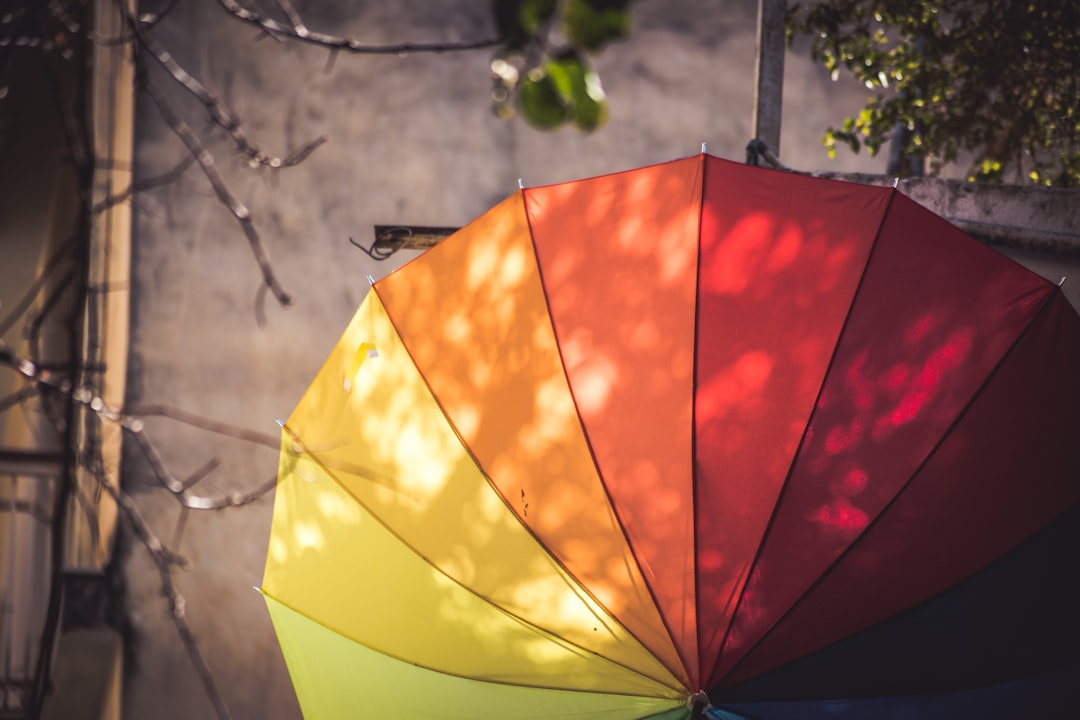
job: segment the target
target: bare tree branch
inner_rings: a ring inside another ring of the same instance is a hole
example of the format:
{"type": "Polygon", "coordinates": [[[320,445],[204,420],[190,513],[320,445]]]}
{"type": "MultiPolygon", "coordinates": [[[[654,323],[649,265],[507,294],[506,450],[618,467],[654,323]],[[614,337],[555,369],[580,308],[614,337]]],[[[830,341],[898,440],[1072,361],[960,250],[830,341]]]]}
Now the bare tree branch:
{"type": "Polygon", "coordinates": [[[197,470],[181,482],[185,490],[195,486],[207,477],[220,466],[220,458],[213,457],[197,470]]]}
{"type": "Polygon", "coordinates": [[[247,442],[265,446],[275,450],[280,449],[280,440],[279,436],[238,427],[224,422],[208,418],[177,408],[162,404],[134,404],[126,407],[127,414],[133,416],[157,416],[166,417],[188,425],[220,435],[237,439],[247,442]]]}
{"type": "MultiPolygon", "coordinates": [[[[334,35],[309,30],[294,9],[285,12],[292,26],[283,24],[256,11],[245,7],[235,0],[217,0],[225,10],[239,19],[260,28],[270,34],[286,36],[300,41],[334,50],[358,54],[391,54],[400,55],[414,53],[465,51],[495,47],[503,43],[503,38],[497,36],[472,41],[419,43],[405,43],[386,45],[374,45],[363,43],[351,37],[334,35]]],[[[279,0],[279,5],[292,7],[288,0],[279,0]]]]}
{"type": "Polygon", "coordinates": [[[48,259],[44,267],[25,294],[14,306],[9,314],[0,320],[0,336],[4,336],[17,320],[25,315],[36,299],[37,295],[48,281],[50,275],[66,261],[70,260],[70,256],[75,244],[74,236],[58,247],[48,259]]]}
{"type": "Polygon", "coordinates": [[[166,489],[186,508],[197,510],[216,510],[247,505],[255,502],[273,490],[276,485],[276,477],[245,493],[233,492],[216,497],[210,497],[193,493],[189,488],[197,482],[201,482],[217,466],[200,468],[206,472],[194,482],[178,480],[165,463],[148,434],[142,421],[130,415],[125,415],[120,418],[121,425],[135,438],[159,483],[166,489]]]}
{"type": "Polygon", "coordinates": [[[128,418],[126,422],[122,422],[123,427],[130,432],[138,444],[150,466],[152,472],[161,485],[179,498],[185,491],[184,484],[171,473],[151,439],[144,431],[144,424],[136,418],[128,418]]]}
{"type": "MultiPolygon", "coordinates": [[[[276,476],[246,493],[232,493],[216,499],[191,495],[187,489],[203,480],[219,463],[214,458],[183,482],[175,480],[150,441],[141,419],[109,408],[89,387],[75,387],[71,379],[58,376],[28,358],[19,357],[5,346],[0,345],[0,365],[6,366],[33,383],[34,391],[46,390],[63,396],[72,404],[88,408],[100,418],[118,423],[135,437],[146,452],[155,473],[164,486],[182,501],[184,518],[189,508],[216,510],[253,503],[272,491],[276,484],[276,476]]],[[[202,652],[186,615],[186,600],[176,587],[172,573],[174,567],[187,567],[187,560],[160,541],[140,513],[131,497],[108,482],[99,461],[95,463],[90,456],[79,457],[79,463],[97,480],[98,486],[114,500],[127,524],[146,549],[158,572],[161,591],[168,604],[172,621],[219,720],[230,720],[232,716],[214,678],[214,674],[202,652]]],[[[241,430],[223,423],[162,406],[147,406],[147,410],[226,436],[275,447],[264,434],[241,430]]],[[[14,500],[9,505],[13,512],[26,513],[51,526],[58,515],[31,503],[14,500]]],[[[78,497],[84,508],[89,504],[85,497],[78,497]]],[[[21,398],[27,395],[25,389],[14,395],[21,398]]]]}
{"type": "Polygon", "coordinates": [[[26,334],[29,341],[31,358],[38,362],[40,355],[40,337],[44,324],[50,313],[58,307],[62,298],[72,291],[72,285],[80,280],[80,274],[76,268],[70,268],[44,298],[40,309],[32,315],[26,334]]]}
{"type": "Polygon", "coordinates": [[[26,384],[23,388],[0,399],[0,412],[4,412],[14,406],[20,404],[29,399],[37,395],[37,390],[35,386],[26,384]]]}
{"type": "MultiPolygon", "coordinates": [[[[0,364],[10,367],[37,386],[70,398],[74,404],[86,407],[102,419],[117,423],[135,439],[160,485],[173,494],[184,507],[200,510],[216,510],[247,505],[255,502],[272,491],[276,484],[276,475],[247,492],[230,492],[217,497],[208,497],[193,493],[190,489],[206,478],[217,466],[217,460],[211,460],[186,480],[179,480],[167,466],[147,432],[142,418],[130,412],[122,412],[110,407],[88,387],[72,388],[71,382],[66,379],[58,380],[29,359],[18,357],[5,347],[0,346],[0,364]]],[[[276,449],[280,441],[266,434],[241,428],[162,405],[143,406],[148,414],[160,415],[217,434],[276,449]]]]}
{"type": "Polygon", "coordinates": [[[306,35],[310,34],[300,16],[293,6],[290,0],[277,0],[277,4],[292,25],[295,32],[299,35],[306,35]]]}
{"type": "Polygon", "coordinates": [[[165,121],[185,145],[200,167],[218,197],[240,224],[262,273],[265,286],[272,292],[281,306],[291,305],[291,299],[278,282],[263,247],[261,239],[252,220],[250,210],[235,197],[225,182],[212,155],[202,142],[186,123],[181,120],[161,93],[152,83],[143,81],[142,88],[152,100],[165,121]]]}
{"type": "Polygon", "coordinates": [[[94,205],[92,209],[93,214],[100,213],[124,202],[140,192],[144,192],[157,187],[175,182],[180,179],[187,170],[195,161],[195,157],[189,154],[175,166],[167,172],[136,182],[132,182],[124,191],[108,196],[94,205]]]}
{"type": "Polygon", "coordinates": [[[293,165],[310,155],[313,151],[326,142],[327,138],[323,136],[316,138],[285,158],[268,154],[250,141],[237,115],[204,86],[201,82],[178,64],[170,52],[158,43],[151,35],[138,29],[136,24],[136,30],[140,43],[171,76],[194,96],[206,109],[212,121],[227,131],[242,154],[248,158],[252,168],[261,166],[277,169],[293,165]]]}
{"type": "Polygon", "coordinates": [[[176,588],[171,571],[177,556],[161,543],[142,516],[131,497],[115,488],[96,472],[100,485],[116,502],[130,528],[146,549],[158,572],[162,595],[166,598],[174,626],[213,706],[219,720],[231,720],[231,713],[214,679],[214,674],[199,647],[197,639],[186,616],[186,599],[176,588]]]}
{"type": "Polygon", "coordinates": [[[166,18],[178,4],[178,0],[169,0],[165,7],[156,13],[145,13],[140,15],[138,19],[141,25],[147,29],[152,28],[166,18]]]}

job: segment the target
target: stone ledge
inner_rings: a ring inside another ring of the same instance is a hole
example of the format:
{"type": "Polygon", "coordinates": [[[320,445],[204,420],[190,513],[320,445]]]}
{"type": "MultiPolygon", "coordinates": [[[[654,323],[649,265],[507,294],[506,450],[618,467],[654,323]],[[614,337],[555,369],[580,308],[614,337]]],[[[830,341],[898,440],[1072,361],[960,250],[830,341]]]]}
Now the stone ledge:
{"type": "MultiPolygon", "coordinates": [[[[1063,255],[1080,255],[1080,191],[1029,186],[987,184],[936,178],[900,179],[897,186],[900,191],[974,236],[991,245],[1063,255]]],[[[872,185],[893,185],[894,179],[881,175],[846,173],[819,173],[814,176],[872,185]]]]}

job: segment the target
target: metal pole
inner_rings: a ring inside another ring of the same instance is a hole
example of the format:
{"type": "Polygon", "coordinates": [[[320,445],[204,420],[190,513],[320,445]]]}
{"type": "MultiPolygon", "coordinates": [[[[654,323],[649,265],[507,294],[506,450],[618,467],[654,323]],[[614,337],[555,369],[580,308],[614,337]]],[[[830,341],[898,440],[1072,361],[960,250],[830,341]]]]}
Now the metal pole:
{"type": "Polygon", "coordinates": [[[755,70],[755,95],[753,123],[755,138],[763,140],[773,153],[779,157],[785,45],[785,26],[786,0],[759,0],[757,24],[758,35],[755,70]]]}

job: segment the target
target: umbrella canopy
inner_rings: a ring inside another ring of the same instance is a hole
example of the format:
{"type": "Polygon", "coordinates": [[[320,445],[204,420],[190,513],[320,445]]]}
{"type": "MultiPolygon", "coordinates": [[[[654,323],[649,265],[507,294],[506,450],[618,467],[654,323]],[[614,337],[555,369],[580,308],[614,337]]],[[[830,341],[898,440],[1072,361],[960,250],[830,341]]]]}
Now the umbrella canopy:
{"type": "Polygon", "coordinates": [[[1050,713],[1077,700],[1075,559],[1080,485],[1080,320],[1056,286],[982,245],[894,190],[743,167],[705,154],[641,169],[517,192],[435,248],[376,283],[284,427],[279,480],[263,590],[304,714],[309,717],[687,718],[690,694],[705,690],[715,717],[947,717],[1035,708],[1050,713]]]}

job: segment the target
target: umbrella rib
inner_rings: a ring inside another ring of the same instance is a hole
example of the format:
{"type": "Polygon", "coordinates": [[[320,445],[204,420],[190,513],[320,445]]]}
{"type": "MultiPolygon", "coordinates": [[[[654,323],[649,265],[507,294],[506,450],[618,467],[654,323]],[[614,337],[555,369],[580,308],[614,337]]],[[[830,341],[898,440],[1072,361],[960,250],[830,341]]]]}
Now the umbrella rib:
{"type": "MultiPolygon", "coordinates": [[[[390,311],[378,291],[378,282],[370,288],[384,311],[389,322],[435,403],[460,444],[487,483],[524,529],[545,552],[548,558],[569,578],[576,582],[567,584],[576,595],[583,592],[631,637],[644,649],[648,651],[649,647],[629,629],[624,626],[604,604],[589,591],[585,586],[517,514],[507,500],[498,490],[482,465],[462,436],[431,387],[427,378],[416,362],[390,311]]],[[[462,584],[456,579],[451,577],[392,529],[345,486],[322,460],[307,450],[293,430],[286,429],[293,439],[339,486],[397,539],[430,566],[467,591],[513,619],[552,637],[568,646],[601,658],[636,674],[670,688],[666,681],[651,676],[556,635],[494,603],[491,599],[462,584]]],[[[610,623],[590,608],[594,618],[610,631],[610,623]]],[[[661,662],[677,681],[679,674],[661,662]]]]}
{"type": "Polygon", "coordinates": [[[882,212],[874,238],[865,261],[857,284],[835,342],[815,399],[792,458],[753,558],[747,569],[746,576],[747,580],[743,585],[723,638],[719,645],[719,650],[710,670],[708,678],[703,679],[706,683],[717,670],[731,631],[746,596],[746,589],[754,569],[757,565],[778,514],[779,508],[787,490],[807,438],[808,430],[812,423],[820,402],[821,396],[837,357],[839,348],[846,332],[852,313],[862,289],[866,274],[878,246],[884,224],[898,191],[892,188],[888,202],[882,212]]]}
{"type": "MultiPolygon", "coordinates": [[[[698,609],[702,607],[697,559],[700,557],[698,511],[697,414],[697,396],[699,364],[700,308],[701,268],[701,236],[705,205],[705,190],[708,184],[708,164],[704,159],[704,144],[703,146],[702,177],[702,188],[698,218],[694,297],[694,319],[692,361],[691,418],[691,500],[693,512],[693,548],[694,570],[693,574],[694,594],[694,604],[698,651],[697,668],[700,673],[702,649],[702,628],[697,615],[698,609]]],[[[699,685],[705,686],[708,678],[699,676],[699,685]]]]}
{"type": "MultiPolygon", "coordinates": [[[[773,632],[824,580],[853,550],[880,521],[906,491],[934,456],[1013,353],[1051,305],[1057,294],[1061,294],[1061,289],[1048,282],[1047,294],[1040,306],[989,372],[920,463],[880,511],[852,541],[796,600],[715,684],[718,684],[735,672],[773,632]]],[[[857,634],[875,627],[886,620],[881,620],[834,640],[818,649],[823,650],[857,634]]],[[[963,578],[959,578],[948,587],[955,586],[981,569],[977,568],[963,578]]],[[[927,598],[910,607],[917,607],[932,598],[927,598]]],[[[793,661],[784,662],[781,667],[793,661]]]]}
{"type": "MultiPolygon", "coordinates": [[[[861,695],[851,694],[840,697],[821,695],[804,695],[792,696],[779,700],[763,696],[728,701],[727,705],[778,703],[797,704],[839,702],[880,699],[945,697],[975,690],[993,688],[1016,683],[1022,683],[1033,679],[1065,672],[1080,672],[1080,665],[1066,663],[1063,667],[1014,676],[1010,679],[981,681],[981,684],[962,686],[958,689],[937,689],[929,691],[891,691],[886,695],[861,695]]],[[[757,716],[746,715],[745,711],[739,710],[739,714],[749,720],[760,720],[757,716]]],[[[911,610],[917,609],[936,598],[930,598],[913,606],[911,610]]],[[[978,570],[960,581],[957,586],[970,579],[982,570],[978,570]]],[[[1080,503],[1072,504],[1064,513],[1070,512],[1079,507],[1080,503]]],[[[888,619],[867,628],[868,630],[888,621],[888,619]]],[[[860,631],[844,639],[849,639],[865,631],[860,631]]],[[[716,707],[725,707],[725,702],[717,703],[716,707]]],[[[1019,546],[1007,552],[1006,555],[1018,550],[1019,546]]],[[[1036,535],[1047,530],[1043,527],[1036,535]]]]}
{"type": "Polygon", "coordinates": [[[577,692],[582,693],[622,697],[658,699],[659,696],[599,690],[557,687],[545,685],[534,685],[517,682],[479,678],[423,665],[369,645],[355,638],[343,634],[339,631],[315,617],[300,609],[280,599],[265,589],[260,587],[259,592],[276,603],[289,610],[349,641],[374,652],[397,661],[431,672],[479,683],[501,686],[510,686],[571,693],[577,692]]]}
{"type": "Polygon", "coordinates": [[[584,654],[596,657],[651,681],[667,687],[672,687],[661,679],[655,678],[637,669],[630,667],[619,661],[604,656],[558,635],[499,605],[490,598],[469,587],[445,571],[392,528],[331,471],[314,453],[309,452],[294,430],[283,424],[283,428],[287,432],[299,448],[313,460],[334,483],[371,517],[404,546],[412,552],[426,564],[451,582],[512,620],[535,631],[567,649],[578,654],[584,654]]]}
{"type": "MultiPolygon", "coordinates": [[[[692,677],[691,664],[683,654],[683,650],[675,640],[675,635],[668,619],[663,611],[655,590],[649,582],[633,544],[625,526],[615,509],[614,499],[600,469],[589,433],[580,414],[576,395],[569,378],[557,329],[552,320],[551,327],[564,379],[574,406],[576,416],[597,478],[607,500],[608,509],[611,516],[633,558],[636,567],[672,646],[683,665],[682,669],[688,679],[692,677]]],[[[525,218],[529,228],[529,236],[549,322],[551,318],[551,304],[533,233],[532,222],[528,212],[528,197],[525,189],[521,189],[522,201],[526,210],[525,218]]],[[[598,604],[610,613],[609,609],[585,587],[584,582],[571,573],[598,604]]],[[[677,678],[680,673],[674,668],[669,667],[663,659],[657,657],[677,678]]],[[[625,628],[643,647],[648,647],[629,628],[625,628]]],[[[550,548],[537,536],[537,540],[555,558],[550,548]]],[[[701,161],[703,172],[705,164],[703,155],[701,161]]]]}

